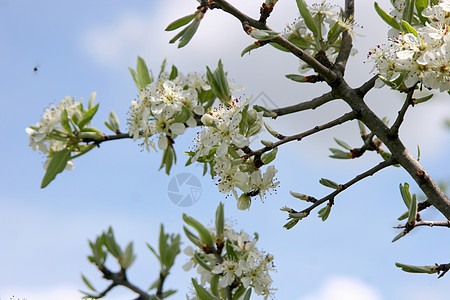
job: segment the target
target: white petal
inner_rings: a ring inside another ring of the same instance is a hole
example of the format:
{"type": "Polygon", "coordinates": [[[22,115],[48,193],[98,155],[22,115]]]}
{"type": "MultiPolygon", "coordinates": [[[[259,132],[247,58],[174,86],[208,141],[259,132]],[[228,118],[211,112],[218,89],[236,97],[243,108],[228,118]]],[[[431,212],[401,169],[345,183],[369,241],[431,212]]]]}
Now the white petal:
{"type": "Polygon", "coordinates": [[[165,150],[167,148],[168,142],[167,138],[164,134],[160,134],[162,135],[159,135],[158,142],[158,146],[161,150],[165,150]]]}

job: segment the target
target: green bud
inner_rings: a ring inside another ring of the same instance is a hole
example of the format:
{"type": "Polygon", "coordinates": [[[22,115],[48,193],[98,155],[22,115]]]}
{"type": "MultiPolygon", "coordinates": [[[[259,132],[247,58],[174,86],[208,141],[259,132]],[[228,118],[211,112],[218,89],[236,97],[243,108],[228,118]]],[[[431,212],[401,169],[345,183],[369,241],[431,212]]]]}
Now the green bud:
{"type": "Polygon", "coordinates": [[[207,113],[205,114],[201,117],[201,119],[202,123],[207,126],[212,127],[214,127],[215,123],[214,121],[214,117],[208,113],[207,113]]]}
{"type": "Polygon", "coordinates": [[[259,141],[265,146],[267,147],[271,147],[273,146],[273,142],[264,140],[259,141]]]}
{"type": "Polygon", "coordinates": [[[256,110],[252,109],[247,112],[247,122],[250,126],[251,125],[257,120],[257,114],[256,110]]]}
{"type": "Polygon", "coordinates": [[[237,204],[237,208],[240,210],[245,210],[250,208],[251,202],[251,197],[244,193],[239,198],[237,204]]]}

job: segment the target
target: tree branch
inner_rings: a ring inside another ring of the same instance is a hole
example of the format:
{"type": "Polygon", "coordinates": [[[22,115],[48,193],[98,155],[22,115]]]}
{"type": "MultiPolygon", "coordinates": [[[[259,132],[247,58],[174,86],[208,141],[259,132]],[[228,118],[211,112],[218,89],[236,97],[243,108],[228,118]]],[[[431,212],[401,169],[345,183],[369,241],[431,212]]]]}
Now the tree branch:
{"type": "Polygon", "coordinates": [[[392,157],[386,160],[379,163],[379,164],[365,172],[358,175],[354,178],[346,183],[342,185],[341,184],[339,189],[320,199],[315,202],[309,207],[299,212],[304,212],[309,214],[313,209],[327,201],[333,200],[337,195],[349,187],[365,178],[373,175],[379,171],[389,166],[396,164],[396,160],[392,157]]]}
{"type": "Polygon", "coordinates": [[[333,127],[344,123],[348,121],[356,119],[358,115],[356,112],[349,112],[338,118],[325,124],[316,126],[313,128],[304,132],[295,135],[289,136],[283,136],[279,141],[275,142],[269,147],[267,146],[256,151],[247,151],[247,154],[251,156],[254,155],[259,156],[266,152],[271,150],[281,145],[295,140],[300,142],[303,138],[316,133],[323,130],[328,129],[333,127]]]}
{"type": "Polygon", "coordinates": [[[432,178],[424,169],[420,163],[414,158],[399,139],[392,136],[390,130],[376,114],[365,104],[363,99],[357,94],[356,90],[350,88],[344,80],[340,85],[333,88],[334,94],[348,103],[351,109],[360,113],[360,119],[387,147],[398,162],[410,175],[416,182],[427,197],[430,203],[434,206],[450,221],[450,201],[432,178]]]}
{"type": "MultiPolygon", "coordinates": [[[[413,225],[412,226],[413,228],[421,226],[436,227],[446,227],[450,228],[450,221],[421,221],[417,222],[413,225]]],[[[407,228],[407,226],[409,227],[412,225],[400,225],[393,228],[400,229],[407,228]]]]}
{"type": "MultiPolygon", "coordinates": [[[[336,74],[331,70],[327,68],[310,55],[284,38],[280,36],[280,35],[269,41],[275,43],[276,43],[288,50],[293,54],[306,63],[325,79],[328,83],[333,83],[337,78],[336,74]]],[[[238,19],[242,24],[245,27],[249,25],[255,28],[259,29],[268,30],[272,30],[264,23],[256,20],[250,17],[243,13],[233,6],[224,0],[216,0],[215,3],[219,5],[225,12],[229,13],[238,19]]]]}
{"type": "Polygon", "coordinates": [[[331,92],[329,92],[324,94],[309,101],[299,103],[294,105],[281,108],[273,109],[271,111],[276,114],[276,117],[293,113],[305,110],[312,109],[314,109],[313,110],[322,105],[336,99],[331,92]]]}
{"type": "Polygon", "coordinates": [[[415,89],[415,85],[409,89],[407,95],[406,99],[401,109],[398,113],[398,116],[391,128],[390,131],[391,135],[395,136],[393,137],[398,137],[398,135],[399,129],[404,119],[406,112],[410,105],[412,105],[412,97],[415,89]]]}
{"type": "MultiPolygon", "coordinates": [[[[335,62],[335,68],[337,68],[342,77],[344,74],[348,59],[351,53],[352,45],[352,39],[350,34],[347,30],[342,33],[342,38],[341,47],[338,55],[335,62]]],[[[345,0],[345,8],[344,15],[345,19],[351,22],[354,18],[354,0],[345,0]]]]}
{"type": "Polygon", "coordinates": [[[106,293],[105,294],[115,286],[120,285],[126,287],[136,293],[140,295],[138,299],[145,300],[150,300],[150,295],[145,292],[135,285],[128,281],[126,274],[126,270],[122,270],[118,272],[114,273],[104,266],[99,266],[99,270],[103,273],[105,279],[111,280],[112,284],[109,286],[107,290],[102,293],[106,293]]]}
{"type": "Polygon", "coordinates": [[[356,89],[357,94],[362,98],[366,95],[366,93],[372,89],[375,85],[376,80],[378,79],[378,75],[375,75],[361,86],[360,87],[356,89]]]}

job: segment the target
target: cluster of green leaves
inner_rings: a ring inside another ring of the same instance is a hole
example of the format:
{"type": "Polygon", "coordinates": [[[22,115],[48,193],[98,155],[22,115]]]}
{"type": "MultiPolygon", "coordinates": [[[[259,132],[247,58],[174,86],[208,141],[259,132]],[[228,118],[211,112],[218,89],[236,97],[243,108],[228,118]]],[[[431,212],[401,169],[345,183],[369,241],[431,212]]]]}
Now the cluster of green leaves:
{"type": "MultiPolygon", "coordinates": [[[[119,273],[123,275],[122,277],[126,279],[125,273],[135,260],[136,256],[133,252],[133,243],[130,241],[123,251],[115,238],[113,230],[110,226],[107,231],[96,237],[95,241],[89,241],[89,245],[91,249],[92,254],[88,256],[88,260],[93,264],[105,275],[104,278],[109,279],[107,275],[110,271],[106,266],[106,261],[109,254],[115,258],[120,267],[119,273]]],[[[161,224],[159,240],[159,253],[147,243],[148,247],[160,262],[161,266],[160,274],[150,287],[148,291],[162,287],[162,282],[168,274],[174,263],[176,257],[180,252],[180,235],[169,234],[165,234],[163,225],[161,224]]],[[[108,288],[105,292],[99,292],[87,278],[82,274],[82,280],[86,285],[94,294],[81,291],[85,295],[82,299],[96,299],[103,298],[109,290],[108,288]]],[[[162,298],[152,295],[150,299],[157,300],[166,298],[176,293],[176,290],[169,290],[162,293],[162,298]]],[[[121,283],[113,283],[114,286],[121,283]]]]}
{"type": "Polygon", "coordinates": [[[179,40],[178,48],[185,47],[183,46],[187,45],[194,35],[195,34],[207,9],[200,6],[195,13],[180,18],[169,24],[165,30],[168,31],[172,31],[184,26],[187,26],[173,37],[170,41],[170,43],[174,43],[179,40]]]}
{"type": "MultiPolygon", "coordinates": [[[[417,218],[418,208],[418,203],[416,194],[411,194],[409,188],[409,184],[405,183],[404,185],[400,184],[399,186],[401,195],[404,202],[408,210],[402,214],[398,219],[399,221],[407,219],[407,226],[413,227],[417,218]]],[[[406,235],[410,231],[406,228],[391,241],[394,242],[406,235]]]]}

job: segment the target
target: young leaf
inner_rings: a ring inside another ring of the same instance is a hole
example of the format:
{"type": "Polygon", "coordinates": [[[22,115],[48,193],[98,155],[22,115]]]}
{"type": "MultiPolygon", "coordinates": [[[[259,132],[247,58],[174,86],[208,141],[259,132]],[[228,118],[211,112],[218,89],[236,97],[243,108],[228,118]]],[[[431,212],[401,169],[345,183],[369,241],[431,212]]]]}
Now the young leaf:
{"type": "Polygon", "coordinates": [[[45,174],[41,183],[41,188],[45,188],[49,183],[55,179],[56,175],[62,172],[66,166],[68,161],[70,160],[71,150],[70,150],[66,148],[66,149],[61,150],[53,153],[45,174]]]}
{"type": "Polygon", "coordinates": [[[415,36],[417,37],[418,35],[417,31],[407,22],[403,20],[402,19],[401,26],[402,28],[405,33],[411,33],[415,36]]]}
{"type": "Polygon", "coordinates": [[[88,109],[91,109],[94,105],[95,100],[96,96],[96,92],[92,92],[89,99],[88,105],[88,109]]]}
{"type": "Polygon", "coordinates": [[[85,283],[88,288],[94,292],[98,293],[98,292],[87,278],[82,274],[81,275],[82,279],[84,283],[85,283]]]}
{"type": "Polygon", "coordinates": [[[342,147],[347,150],[352,150],[352,147],[350,146],[345,142],[336,138],[334,138],[335,142],[342,147]]]}
{"type": "Polygon", "coordinates": [[[63,109],[61,116],[61,124],[64,129],[69,133],[72,133],[72,130],[69,123],[67,110],[65,109],[63,109]]]}
{"type": "Polygon", "coordinates": [[[262,162],[267,165],[268,164],[273,161],[276,157],[278,150],[278,149],[276,146],[272,151],[264,153],[261,158],[262,162]]]}
{"type": "Polygon", "coordinates": [[[312,16],[309,10],[305,1],[303,0],[296,0],[297,6],[301,15],[303,18],[307,27],[309,28],[316,38],[318,38],[320,34],[320,31],[316,22],[312,17],[312,16]]]}
{"type": "Polygon", "coordinates": [[[197,12],[192,14],[191,14],[178,19],[169,24],[165,30],[166,31],[171,31],[176,29],[187,24],[196,16],[197,12]]]}
{"type": "Polygon", "coordinates": [[[418,207],[417,198],[415,194],[414,195],[413,193],[411,202],[410,204],[408,220],[408,224],[409,224],[413,225],[417,217],[417,213],[418,207]]]}
{"type": "Polygon", "coordinates": [[[119,133],[120,122],[118,117],[114,110],[111,110],[109,114],[109,123],[113,131],[117,133],[118,131],[119,133]]]}
{"type": "Polygon", "coordinates": [[[396,20],[382,9],[379,6],[377,2],[374,2],[374,6],[376,11],[381,18],[389,25],[395,29],[399,30],[400,31],[402,30],[401,27],[396,20]]]}
{"type": "Polygon", "coordinates": [[[431,274],[436,273],[438,272],[435,267],[436,266],[418,266],[410,265],[399,263],[395,263],[396,267],[401,268],[403,271],[411,273],[426,273],[431,274]]]}
{"type": "Polygon", "coordinates": [[[213,300],[220,299],[212,295],[200,285],[197,282],[193,277],[191,280],[197,295],[198,296],[200,300],[213,300]]]}
{"type": "Polygon", "coordinates": [[[335,182],[328,179],[322,178],[321,178],[319,182],[321,184],[327,187],[333,188],[334,189],[339,190],[340,188],[339,184],[338,184],[335,182]]]}
{"type": "Polygon", "coordinates": [[[81,130],[85,125],[89,124],[92,119],[96,113],[98,109],[99,105],[99,103],[93,107],[86,112],[83,116],[81,120],[77,123],[78,126],[81,130]]]}
{"type": "Polygon", "coordinates": [[[296,74],[288,74],[286,75],[285,76],[285,77],[296,82],[304,83],[305,82],[309,82],[306,80],[307,76],[304,76],[296,74]]]}
{"type": "Polygon", "coordinates": [[[216,226],[217,238],[218,239],[222,240],[223,238],[225,222],[224,219],[224,206],[222,202],[221,201],[216,211],[215,226],[216,226]]]}
{"type": "Polygon", "coordinates": [[[144,88],[154,80],[151,77],[145,61],[142,57],[138,56],[137,66],[136,70],[137,78],[139,84],[137,89],[141,90],[144,88]]]}
{"type": "Polygon", "coordinates": [[[209,231],[199,222],[193,218],[185,214],[183,214],[183,220],[184,220],[186,224],[191,226],[198,232],[203,243],[207,245],[213,249],[213,245],[214,243],[211,235],[209,231]]]}
{"type": "Polygon", "coordinates": [[[200,24],[200,20],[196,18],[186,29],[186,30],[182,36],[179,43],[178,48],[182,48],[183,47],[191,40],[198,28],[200,24]]]}

